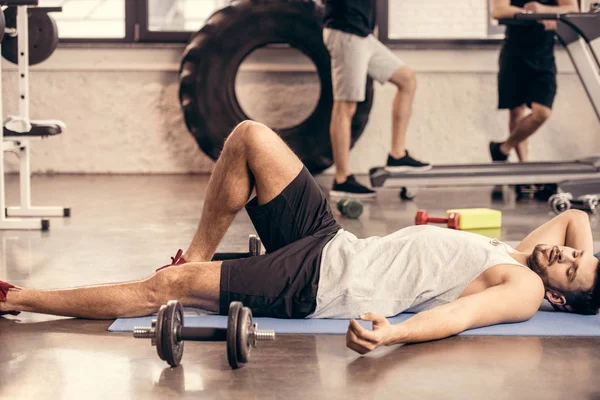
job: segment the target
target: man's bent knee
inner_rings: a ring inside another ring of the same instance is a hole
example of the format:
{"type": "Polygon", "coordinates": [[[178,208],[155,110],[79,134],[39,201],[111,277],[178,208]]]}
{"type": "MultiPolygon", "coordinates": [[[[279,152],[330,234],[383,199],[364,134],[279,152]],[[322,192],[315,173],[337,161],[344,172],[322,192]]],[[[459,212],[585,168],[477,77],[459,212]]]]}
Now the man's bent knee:
{"type": "Polygon", "coordinates": [[[182,301],[191,297],[206,298],[214,297],[216,291],[218,295],[220,268],[220,263],[208,262],[193,262],[163,269],[145,281],[146,285],[147,295],[152,304],[160,305],[165,304],[170,300],[174,300],[182,301]]]}
{"type": "Polygon", "coordinates": [[[416,88],[416,74],[413,70],[406,66],[403,66],[394,72],[390,78],[390,82],[397,86],[399,90],[406,91],[414,91],[416,88]]]}
{"type": "Polygon", "coordinates": [[[549,107],[542,105],[534,103],[532,107],[532,114],[533,118],[541,124],[542,123],[543,123],[549,119],[552,113],[552,111],[549,107]]]}
{"type": "Polygon", "coordinates": [[[245,120],[237,125],[225,141],[224,147],[229,149],[232,151],[239,150],[235,153],[242,153],[248,155],[247,151],[249,148],[253,149],[268,140],[278,138],[278,135],[268,127],[261,123],[249,120],[245,120]]]}
{"type": "Polygon", "coordinates": [[[239,123],[233,130],[228,137],[226,143],[227,145],[227,141],[246,141],[251,136],[257,134],[268,132],[272,132],[272,130],[263,124],[255,121],[250,120],[246,120],[239,123]]]}

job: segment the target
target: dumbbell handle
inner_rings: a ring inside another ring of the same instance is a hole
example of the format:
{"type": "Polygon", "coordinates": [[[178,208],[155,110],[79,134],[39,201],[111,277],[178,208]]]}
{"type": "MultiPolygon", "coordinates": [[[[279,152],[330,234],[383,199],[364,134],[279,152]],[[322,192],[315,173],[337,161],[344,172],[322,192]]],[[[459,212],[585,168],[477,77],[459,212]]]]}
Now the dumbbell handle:
{"type": "Polygon", "coordinates": [[[230,252],[228,253],[217,253],[213,256],[212,261],[221,261],[238,259],[250,257],[254,255],[248,252],[230,252]]]}
{"type": "Polygon", "coordinates": [[[427,220],[428,222],[437,223],[446,223],[448,222],[448,218],[442,217],[428,217],[427,220]]]}
{"type": "MultiPolygon", "coordinates": [[[[177,338],[180,340],[193,341],[227,341],[227,330],[222,328],[189,327],[182,327],[177,334],[177,338]]],[[[144,327],[136,327],[133,331],[133,338],[144,339],[153,338],[155,334],[152,328],[144,327]]],[[[258,341],[274,341],[276,336],[274,330],[263,330],[255,329],[254,332],[255,339],[258,341]]]]}
{"type": "MultiPolygon", "coordinates": [[[[220,328],[190,327],[184,327],[179,330],[176,336],[179,340],[198,341],[227,341],[226,329],[220,328]]],[[[133,338],[144,339],[153,338],[155,335],[153,328],[145,327],[136,327],[133,331],[133,338]]]]}
{"type": "Polygon", "coordinates": [[[227,341],[227,330],[220,328],[190,327],[182,327],[177,334],[177,338],[180,340],[191,341],[227,341]]]}
{"type": "MultiPolygon", "coordinates": [[[[193,341],[227,341],[227,330],[222,328],[187,327],[182,327],[176,336],[180,339],[178,340],[193,341]]],[[[253,331],[254,339],[258,341],[266,341],[275,340],[275,332],[272,330],[262,330],[256,329],[253,331]]]]}

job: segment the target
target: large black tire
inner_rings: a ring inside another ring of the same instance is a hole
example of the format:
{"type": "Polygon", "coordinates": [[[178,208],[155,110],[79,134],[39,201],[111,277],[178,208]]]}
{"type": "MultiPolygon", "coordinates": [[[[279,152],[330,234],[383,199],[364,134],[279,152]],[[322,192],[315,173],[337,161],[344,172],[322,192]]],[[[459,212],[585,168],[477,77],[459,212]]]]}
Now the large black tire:
{"type": "MultiPolygon", "coordinates": [[[[183,55],[180,71],[180,88],[179,95],[186,125],[203,151],[214,160],[218,158],[227,135],[241,121],[248,119],[237,100],[235,89],[235,80],[239,66],[252,51],[268,44],[279,43],[288,44],[302,52],[315,64],[321,84],[321,94],[316,108],[308,118],[295,126],[280,129],[272,127],[294,151],[312,173],[319,173],[333,164],[329,128],[333,101],[331,75],[331,59],[322,39],[322,8],[313,2],[302,0],[246,0],[239,1],[216,12],[210,17],[203,28],[192,37],[183,55]]],[[[352,146],[361,135],[368,120],[373,101],[373,82],[368,78],[366,100],[358,104],[352,124],[352,146]]]]}

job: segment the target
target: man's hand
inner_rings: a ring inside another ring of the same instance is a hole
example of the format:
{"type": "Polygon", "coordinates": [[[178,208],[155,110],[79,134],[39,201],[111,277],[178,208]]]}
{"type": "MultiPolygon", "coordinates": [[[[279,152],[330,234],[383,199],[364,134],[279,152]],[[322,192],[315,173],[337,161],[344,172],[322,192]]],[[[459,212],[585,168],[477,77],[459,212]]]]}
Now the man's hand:
{"type": "Polygon", "coordinates": [[[393,330],[392,326],[384,316],[371,313],[361,314],[360,319],[364,321],[373,321],[373,330],[368,330],[362,327],[356,320],[352,319],[349,325],[346,337],[346,343],[347,347],[361,354],[365,354],[383,345],[387,345],[392,339],[393,330]]]}
{"type": "Polygon", "coordinates": [[[529,2],[525,4],[523,8],[526,12],[535,13],[543,13],[545,10],[545,6],[536,1],[532,2],[529,2]]]}

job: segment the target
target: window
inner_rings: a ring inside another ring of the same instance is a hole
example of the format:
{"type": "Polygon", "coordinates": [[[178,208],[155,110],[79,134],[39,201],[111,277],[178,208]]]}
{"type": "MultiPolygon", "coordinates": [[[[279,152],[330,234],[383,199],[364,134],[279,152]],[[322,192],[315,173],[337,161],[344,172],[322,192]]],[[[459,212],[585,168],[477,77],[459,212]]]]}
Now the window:
{"type": "Polygon", "coordinates": [[[383,42],[392,43],[420,42],[424,41],[477,43],[494,42],[503,36],[503,27],[499,27],[491,18],[489,1],[475,0],[465,0],[450,2],[446,0],[404,0],[400,1],[388,0],[380,0],[378,4],[381,11],[378,12],[378,20],[380,28],[380,38],[383,42]]]}
{"type": "Polygon", "coordinates": [[[39,6],[44,7],[62,6],[63,11],[50,14],[56,21],[61,39],[124,39],[126,36],[125,0],[39,0],[39,6]]]}
{"type": "Polygon", "coordinates": [[[148,11],[147,15],[149,31],[168,31],[175,32],[179,31],[194,32],[201,28],[205,22],[216,10],[225,6],[230,0],[148,0],[148,11]]]}
{"type": "MultiPolygon", "coordinates": [[[[52,14],[58,25],[61,41],[91,42],[171,42],[184,43],[188,41],[191,34],[201,28],[212,13],[230,3],[232,0],[40,0],[40,6],[62,6],[64,11],[52,14]]],[[[384,43],[420,43],[430,41],[444,43],[482,43],[497,42],[503,35],[503,28],[490,19],[489,0],[462,0],[458,1],[436,0],[377,0],[379,36],[384,43]]]]}

